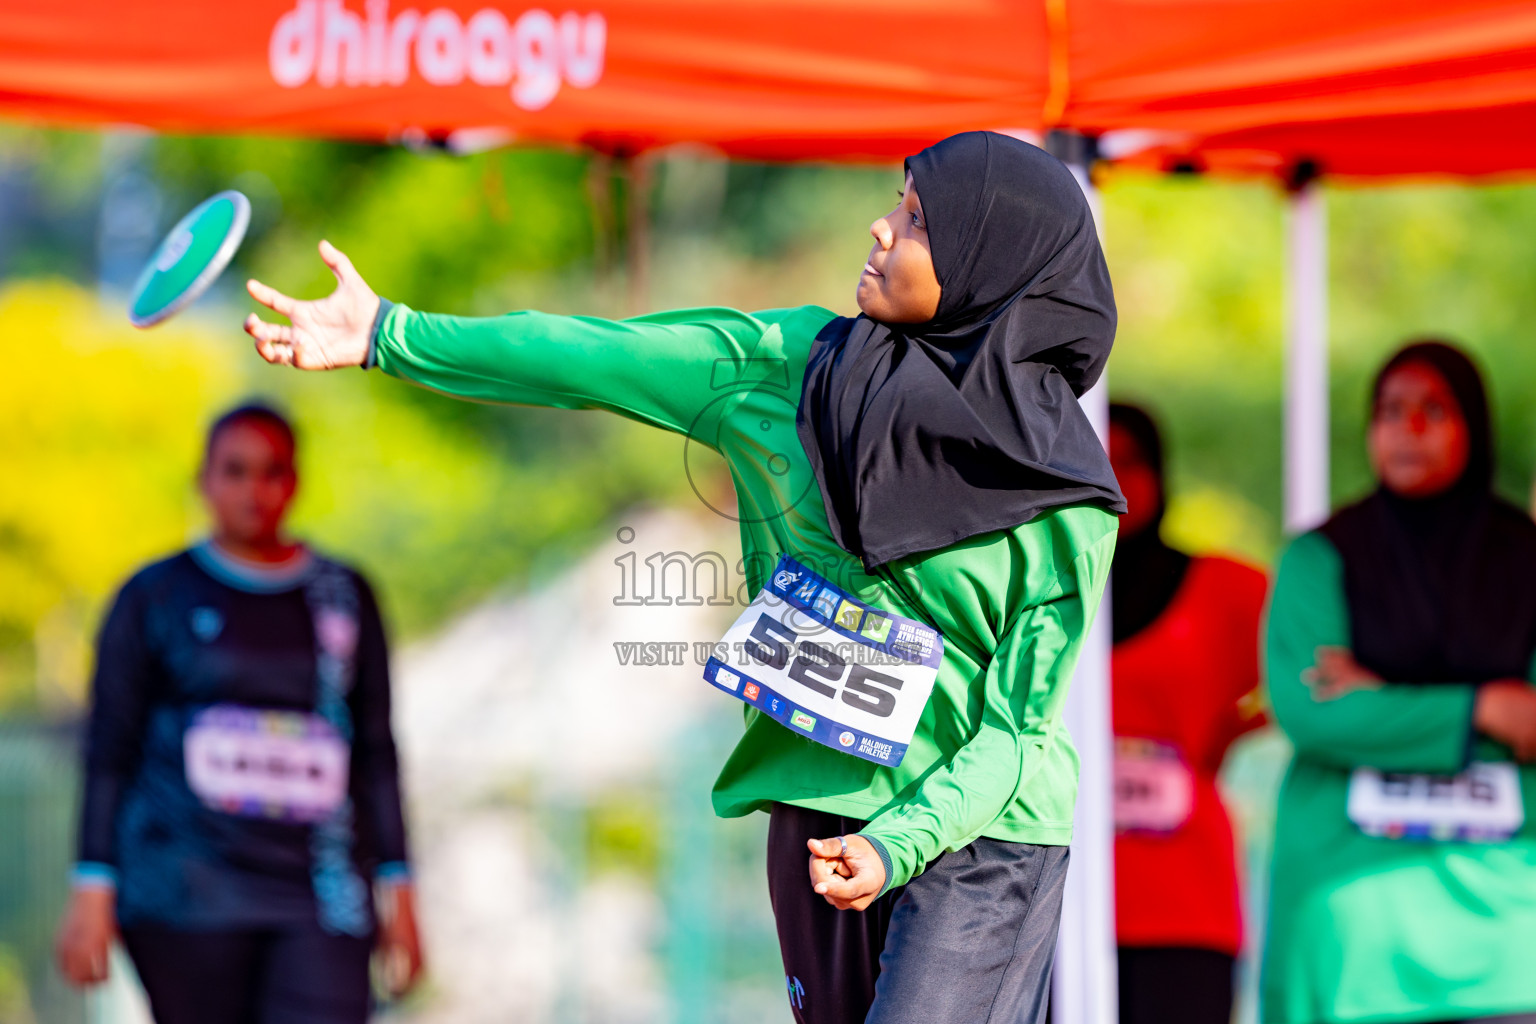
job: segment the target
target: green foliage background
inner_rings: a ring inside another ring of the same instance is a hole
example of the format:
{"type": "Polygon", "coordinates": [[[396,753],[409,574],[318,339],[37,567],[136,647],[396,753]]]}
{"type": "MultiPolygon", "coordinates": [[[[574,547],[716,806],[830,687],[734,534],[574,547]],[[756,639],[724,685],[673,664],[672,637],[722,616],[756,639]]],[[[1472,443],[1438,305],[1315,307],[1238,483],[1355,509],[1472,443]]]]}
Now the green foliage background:
{"type": "MultiPolygon", "coordinates": [[[[0,133],[0,176],[27,189],[26,218],[10,237],[0,295],[0,644],[0,708],[64,707],[81,700],[93,627],[116,585],[139,564],[183,545],[203,528],[192,482],[203,425],[222,406],[252,394],[269,395],[293,411],[302,432],[303,488],[294,527],[375,577],[397,633],[416,636],[490,591],[557,567],[636,503],[689,501],[679,440],[604,416],[468,405],[360,371],[305,377],[260,365],[239,330],[247,274],[306,297],[324,293],[331,279],[312,249],[322,235],[344,248],[379,293],[420,308],[485,315],[522,307],[612,316],[643,308],[715,304],[754,308],[814,302],[851,314],[852,283],[868,249],[867,223],[893,203],[896,168],[731,164],[697,153],[668,153],[648,163],[637,194],[651,213],[646,280],[626,278],[624,212],[635,198],[601,159],[563,151],[507,150],[471,156],[308,141],[163,137],[137,144],[137,165],[163,189],[162,227],[215,189],[241,187],[255,204],[251,234],[214,295],[174,322],[144,334],[127,327],[119,298],[95,292],[92,247],[103,179],[111,170],[100,135],[13,129],[0,133]]],[[[1168,431],[1174,499],[1167,529],[1182,544],[1269,560],[1279,546],[1284,197],[1273,185],[1109,173],[1102,181],[1108,251],[1122,315],[1110,389],[1159,413],[1168,431]]],[[[1501,443],[1500,486],[1524,505],[1536,456],[1529,388],[1536,307],[1536,187],[1421,184],[1330,188],[1334,494],[1342,500],[1368,487],[1362,444],[1363,404],[1370,373],[1406,337],[1441,333],[1469,345],[1491,373],[1501,443]]]]}

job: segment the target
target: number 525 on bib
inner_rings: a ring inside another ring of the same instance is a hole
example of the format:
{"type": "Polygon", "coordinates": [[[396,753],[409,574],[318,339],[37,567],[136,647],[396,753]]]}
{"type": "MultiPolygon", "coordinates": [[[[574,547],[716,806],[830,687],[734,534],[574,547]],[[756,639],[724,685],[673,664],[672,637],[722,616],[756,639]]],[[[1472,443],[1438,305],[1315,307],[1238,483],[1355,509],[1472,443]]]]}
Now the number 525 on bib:
{"type": "Polygon", "coordinates": [[[716,650],[731,659],[710,658],[703,676],[716,687],[759,709],[792,731],[831,748],[881,764],[899,765],[930,695],[943,654],[943,636],[926,624],[865,604],[791,558],[784,555],[766,585],[722,639],[716,650]]]}

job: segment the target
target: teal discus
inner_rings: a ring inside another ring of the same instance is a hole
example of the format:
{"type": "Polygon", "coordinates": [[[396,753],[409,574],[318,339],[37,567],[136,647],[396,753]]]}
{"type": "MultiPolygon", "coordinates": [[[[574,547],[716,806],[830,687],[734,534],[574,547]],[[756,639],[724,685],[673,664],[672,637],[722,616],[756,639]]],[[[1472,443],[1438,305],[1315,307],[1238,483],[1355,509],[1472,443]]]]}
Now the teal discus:
{"type": "Polygon", "coordinates": [[[134,326],[144,328],[157,324],[189,305],[209,287],[229,263],[243,238],[250,219],[250,202],[241,192],[229,190],[218,193],[201,203],[178,222],[158,247],[134,286],[129,305],[129,319],[134,326]]]}

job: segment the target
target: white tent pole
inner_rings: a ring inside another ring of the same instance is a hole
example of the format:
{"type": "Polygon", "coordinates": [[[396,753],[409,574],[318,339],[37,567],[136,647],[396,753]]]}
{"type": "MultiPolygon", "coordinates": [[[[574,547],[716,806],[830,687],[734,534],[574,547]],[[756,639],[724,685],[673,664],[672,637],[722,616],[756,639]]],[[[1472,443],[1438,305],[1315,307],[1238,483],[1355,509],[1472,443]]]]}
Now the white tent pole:
{"type": "MultiPolygon", "coordinates": [[[[1118,987],[1114,916],[1112,738],[1110,694],[1111,642],[1109,595],[1107,589],[1094,625],[1084,645],[1067,698],[1064,720],[1079,754],[1080,770],[1070,863],[1059,934],[1052,997],[1055,1024],[1115,1024],[1118,1020],[1118,987]]],[[[1069,165],[1087,197],[1102,239],[1103,221],[1099,197],[1088,175],[1091,141],[1079,137],[1053,138],[1052,151],[1069,165]]],[[[1107,375],[1082,397],[1082,406],[1107,446],[1109,405],[1107,375]]]]}
{"type": "Polygon", "coordinates": [[[1287,312],[1284,451],[1284,524],[1287,534],[1297,534],[1315,527],[1327,519],[1330,508],[1329,475],[1328,309],[1327,304],[1328,260],[1326,202],[1320,183],[1315,179],[1290,192],[1287,232],[1287,312]]]}

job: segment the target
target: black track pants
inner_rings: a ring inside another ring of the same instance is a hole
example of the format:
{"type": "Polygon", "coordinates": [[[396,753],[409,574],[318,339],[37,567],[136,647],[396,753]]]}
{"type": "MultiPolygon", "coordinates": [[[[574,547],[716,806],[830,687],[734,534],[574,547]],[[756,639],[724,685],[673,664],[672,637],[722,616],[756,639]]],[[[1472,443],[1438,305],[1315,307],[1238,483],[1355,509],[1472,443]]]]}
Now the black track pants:
{"type": "Polygon", "coordinates": [[[853,834],[864,822],[786,805],[774,805],[770,821],[767,862],[769,887],[784,964],[790,1005],[798,1024],[1039,1024],[1044,1018],[1050,969],[1053,960],[1068,859],[1067,848],[979,839],[964,849],[942,855],[904,887],[888,892],[863,912],[837,911],[810,888],[806,839],[853,834]]]}
{"type": "Polygon", "coordinates": [[[369,975],[370,939],[327,934],[317,927],[277,931],[182,931],[144,926],[123,929],[123,940],[147,994],[156,1024],[367,1024],[371,998],[369,975]]]}

